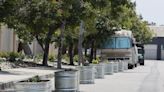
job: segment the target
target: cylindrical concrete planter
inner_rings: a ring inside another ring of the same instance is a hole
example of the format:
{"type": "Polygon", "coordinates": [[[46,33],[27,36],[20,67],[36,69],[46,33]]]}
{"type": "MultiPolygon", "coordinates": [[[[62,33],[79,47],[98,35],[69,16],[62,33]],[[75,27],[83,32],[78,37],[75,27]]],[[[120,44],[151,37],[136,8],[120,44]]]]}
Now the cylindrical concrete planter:
{"type": "Polygon", "coordinates": [[[119,67],[119,72],[123,72],[124,70],[124,65],[123,61],[120,60],[118,63],[119,67]]]}
{"type": "Polygon", "coordinates": [[[94,66],[90,65],[92,66],[82,66],[76,67],[79,69],[80,75],[80,84],[94,84],[95,76],[95,70],[94,66]]]}
{"type": "Polygon", "coordinates": [[[77,70],[67,70],[63,71],[55,72],[55,92],[78,92],[79,90],[78,75],[79,77],[78,73],[79,74],[77,70]]]}
{"type": "Polygon", "coordinates": [[[51,87],[50,83],[51,85],[50,81],[46,80],[42,82],[20,82],[15,84],[16,92],[51,92],[52,91],[51,87]]]}
{"type": "Polygon", "coordinates": [[[114,73],[118,73],[119,69],[118,62],[116,61],[114,61],[113,65],[113,69],[114,73]]]}
{"type": "Polygon", "coordinates": [[[105,73],[106,75],[110,75],[113,74],[113,64],[115,63],[111,62],[107,62],[106,64],[105,62],[105,73]]]}
{"type": "Polygon", "coordinates": [[[98,79],[103,79],[105,74],[105,70],[104,67],[105,67],[104,63],[99,63],[101,64],[93,64],[91,65],[95,66],[95,70],[96,70],[95,74],[95,78],[98,79]]]}
{"type": "Polygon", "coordinates": [[[15,83],[14,82],[10,82],[8,83],[0,83],[0,92],[15,92],[15,88],[14,90],[15,86],[15,83]]]}
{"type": "Polygon", "coordinates": [[[128,61],[124,60],[126,61],[122,61],[124,62],[124,70],[128,70],[128,61]]]}

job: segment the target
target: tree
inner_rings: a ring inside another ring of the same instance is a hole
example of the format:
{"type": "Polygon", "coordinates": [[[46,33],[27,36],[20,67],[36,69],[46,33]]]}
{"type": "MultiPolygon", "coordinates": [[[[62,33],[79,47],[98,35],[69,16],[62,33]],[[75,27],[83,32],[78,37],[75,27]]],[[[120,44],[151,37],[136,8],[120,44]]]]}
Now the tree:
{"type": "Polygon", "coordinates": [[[97,48],[100,48],[101,44],[114,33],[115,29],[120,28],[124,28],[132,30],[134,34],[138,41],[142,41],[142,43],[146,43],[147,41],[151,39],[152,35],[145,23],[140,19],[136,13],[135,8],[136,5],[129,0],[71,0],[2,0],[0,3],[1,4],[0,9],[0,22],[6,23],[9,27],[14,29],[20,39],[27,43],[32,42],[35,38],[42,48],[44,52],[43,65],[48,65],[47,62],[49,50],[49,45],[55,41],[58,45],[59,49],[58,50],[58,68],[61,68],[62,50],[64,43],[67,48],[69,47],[70,64],[74,65],[73,64],[73,50],[78,44],[79,60],[79,64],[84,63],[82,49],[83,46],[86,49],[91,48],[90,59],[90,63],[94,57],[96,59],[96,52],[97,48]],[[60,34],[56,36],[55,32],[58,30],[60,34]]]}
{"type": "Polygon", "coordinates": [[[70,60],[70,65],[74,65],[74,61],[73,58],[76,53],[74,51],[75,47],[77,47],[78,39],[78,34],[79,30],[78,32],[79,28],[78,27],[79,25],[75,26],[67,26],[65,33],[65,44],[66,44],[68,48],[68,52],[70,60]]]}
{"type": "Polygon", "coordinates": [[[148,27],[146,22],[142,21],[142,17],[136,14],[136,5],[135,1],[134,3],[129,0],[111,0],[111,4],[112,8],[111,13],[111,18],[116,21],[117,21],[116,26],[121,28],[128,29],[132,31],[137,41],[142,43],[146,43],[150,41],[152,37],[152,35],[153,35],[151,31],[148,27]]]}
{"type": "MultiPolygon", "coordinates": [[[[76,43],[75,39],[76,40],[78,40],[79,43],[78,44],[79,61],[79,64],[83,62],[84,61],[82,57],[83,57],[82,52],[83,32],[80,32],[84,30],[84,26],[85,22],[84,24],[85,20],[89,19],[88,18],[88,3],[86,2],[81,1],[83,0],[72,0],[68,2],[71,4],[71,8],[67,8],[68,10],[67,9],[69,17],[67,17],[66,22],[67,22],[66,29],[69,31],[67,32],[66,33],[66,34],[71,32],[75,32],[75,33],[67,35],[66,36],[67,40],[66,38],[67,41],[70,45],[69,44],[70,50],[69,49],[70,60],[73,65],[73,57],[72,53],[73,54],[71,50],[73,45],[71,45],[76,43]],[[79,33],[79,39],[76,39],[78,38],[74,35],[77,35],[78,31],[79,33]],[[81,31],[76,30],[78,29],[81,31]],[[71,28],[73,29],[70,29],[71,28]]],[[[62,5],[65,6],[67,5],[62,5]]]]}
{"type": "Polygon", "coordinates": [[[91,47],[90,59],[90,63],[91,63],[93,58],[96,58],[96,54],[97,48],[100,48],[100,46],[106,38],[110,36],[112,33],[113,35],[112,26],[112,21],[109,16],[111,11],[111,5],[110,0],[100,0],[98,1],[92,0],[90,1],[91,5],[89,9],[90,10],[92,15],[91,14],[92,18],[88,19],[86,22],[86,27],[87,33],[85,41],[86,42],[85,45],[87,48],[89,44],[90,49],[91,47]]]}
{"type": "Polygon", "coordinates": [[[9,15],[14,13],[14,11],[16,4],[16,0],[0,0],[0,23],[4,22],[5,19],[9,16],[11,16],[9,15]]]}
{"type": "MultiPolygon", "coordinates": [[[[61,7],[62,5],[61,10],[65,11],[63,13],[64,18],[63,18],[66,23],[65,26],[66,30],[71,27],[72,28],[74,28],[78,24],[80,20],[81,12],[83,11],[81,5],[80,0],[63,0],[59,1],[61,2],[61,7]]],[[[73,57],[72,53],[73,54],[71,50],[72,48],[70,45],[70,49],[69,53],[70,57],[70,61],[73,65],[73,57]]],[[[61,60],[62,54],[60,53],[59,54],[58,56],[60,57],[58,61],[58,62],[61,62],[61,60]]],[[[61,36],[62,34],[64,37],[64,33],[68,33],[66,32],[61,32],[61,36]]],[[[59,41],[59,42],[62,46],[63,42],[63,41],[59,41]]],[[[72,45],[72,41],[69,41],[71,45],[72,45]]],[[[61,64],[59,63],[58,66],[61,66],[61,64]]],[[[70,38],[68,35],[67,38],[70,38]]],[[[63,38],[62,36],[61,40],[63,38]]],[[[59,48],[61,47],[62,48],[60,45],[59,48]]],[[[60,51],[59,49],[59,53],[60,51]]]]}
{"type": "MultiPolygon", "coordinates": [[[[38,42],[42,48],[44,52],[43,63],[43,65],[47,66],[48,65],[47,63],[49,50],[49,46],[53,41],[52,42],[52,37],[55,31],[56,30],[61,26],[62,22],[62,17],[60,9],[60,4],[54,0],[20,0],[18,3],[18,0],[17,1],[17,6],[14,7],[14,14],[12,14],[8,17],[7,17],[5,21],[8,25],[10,27],[15,29],[18,34],[25,33],[29,34],[33,39],[35,38],[38,42]]],[[[19,35],[22,36],[23,40],[27,40],[25,39],[24,39],[26,35],[19,35]]]]}
{"type": "Polygon", "coordinates": [[[150,42],[153,36],[153,33],[148,26],[146,22],[141,20],[141,19],[138,18],[138,21],[137,19],[134,25],[133,25],[131,29],[134,35],[134,37],[135,37],[137,42],[142,42],[140,43],[145,44],[149,42],[150,42]]]}

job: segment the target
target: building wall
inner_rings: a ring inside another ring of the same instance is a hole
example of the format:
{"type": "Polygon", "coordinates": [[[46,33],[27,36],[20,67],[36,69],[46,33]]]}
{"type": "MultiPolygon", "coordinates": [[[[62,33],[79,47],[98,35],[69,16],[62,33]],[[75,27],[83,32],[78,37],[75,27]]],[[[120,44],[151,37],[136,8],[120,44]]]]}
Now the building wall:
{"type": "Polygon", "coordinates": [[[164,26],[149,26],[149,27],[153,32],[155,35],[153,36],[158,37],[164,37],[164,26]]]}
{"type": "Polygon", "coordinates": [[[161,45],[161,60],[164,60],[164,45],[161,45]]]}
{"type": "Polygon", "coordinates": [[[149,26],[149,27],[153,32],[155,34],[152,40],[149,44],[145,45],[145,59],[151,59],[160,60],[164,60],[164,48],[163,50],[164,42],[164,26],[149,26]]]}
{"type": "MultiPolygon", "coordinates": [[[[2,25],[0,29],[0,52],[11,52],[15,51],[16,52],[18,50],[19,38],[17,38],[17,37],[13,30],[12,30],[8,28],[7,27],[7,26],[2,25]]],[[[43,53],[43,51],[41,47],[35,39],[30,45],[29,43],[29,46],[31,50],[33,55],[35,55],[43,53]]],[[[51,44],[50,46],[49,53],[53,55],[57,53],[57,49],[55,49],[54,44],[51,44]]]]}
{"type": "Polygon", "coordinates": [[[17,51],[18,41],[16,36],[14,32],[15,31],[13,31],[9,29],[5,26],[1,26],[0,33],[0,51],[2,52],[6,52],[17,51]]]}
{"type": "Polygon", "coordinates": [[[33,44],[30,44],[33,55],[40,54],[44,53],[43,52],[43,51],[41,47],[35,39],[32,43],[33,44]]]}
{"type": "Polygon", "coordinates": [[[153,44],[147,44],[149,45],[144,45],[145,51],[145,59],[152,60],[156,60],[157,58],[157,45],[153,44]]]}

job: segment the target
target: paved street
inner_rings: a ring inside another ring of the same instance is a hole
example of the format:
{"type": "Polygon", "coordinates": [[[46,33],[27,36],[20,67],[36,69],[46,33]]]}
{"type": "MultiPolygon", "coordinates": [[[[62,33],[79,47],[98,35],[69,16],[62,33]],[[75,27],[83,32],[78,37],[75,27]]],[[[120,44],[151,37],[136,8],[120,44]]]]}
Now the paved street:
{"type": "MultiPolygon", "coordinates": [[[[145,66],[139,66],[136,68],[132,70],[128,70],[120,73],[116,73],[112,75],[107,75],[106,74],[105,79],[97,79],[95,80],[95,84],[84,85],[80,84],[80,91],[83,92],[164,92],[164,61],[157,61],[147,60],[145,66]]],[[[54,72],[54,70],[44,69],[36,69],[30,68],[28,69],[20,68],[18,69],[9,70],[5,73],[6,72],[0,74],[0,84],[1,82],[3,83],[11,81],[15,81],[28,78],[33,76],[36,75],[40,75],[53,74],[54,72]]],[[[52,79],[52,85],[54,85],[54,79],[52,79]]],[[[53,87],[52,89],[54,89],[53,87]]]]}
{"type": "Polygon", "coordinates": [[[80,90],[83,92],[164,92],[164,63],[163,61],[147,60],[145,66],[140,66],[132,70],[130,70],[120,73],[116,73],[113,75],[109,75],[105,76],[105,79],[97,79],[95,80],[95,84],[91,85],[80,85],[80,90]]]}

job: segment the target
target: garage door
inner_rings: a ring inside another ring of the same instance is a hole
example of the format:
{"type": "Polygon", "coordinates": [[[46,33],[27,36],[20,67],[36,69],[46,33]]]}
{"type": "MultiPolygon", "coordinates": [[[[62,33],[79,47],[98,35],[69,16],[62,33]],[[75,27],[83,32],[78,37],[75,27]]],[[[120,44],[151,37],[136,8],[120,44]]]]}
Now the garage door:
{"type": "Polygon", "coordinates": [[[144,45],[145,49],[145,59],[154,60],[158,59],[157,58],[157,45],[144,45]]]}

